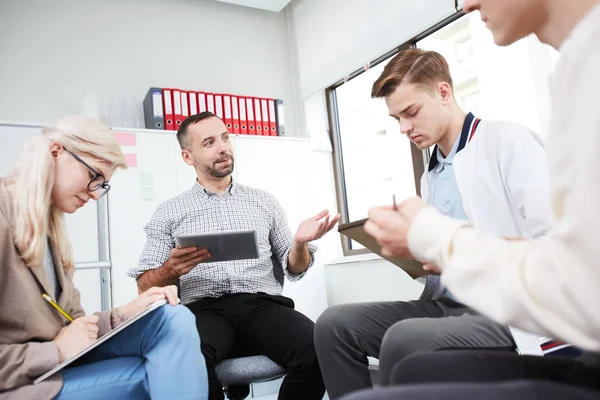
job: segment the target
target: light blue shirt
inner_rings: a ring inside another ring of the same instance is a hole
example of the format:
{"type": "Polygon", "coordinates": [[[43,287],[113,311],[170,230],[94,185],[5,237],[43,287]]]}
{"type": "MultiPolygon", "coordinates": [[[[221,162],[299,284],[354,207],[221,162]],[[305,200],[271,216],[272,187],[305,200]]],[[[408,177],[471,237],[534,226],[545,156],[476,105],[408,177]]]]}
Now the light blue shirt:
{"type": "Polygon", "coordinates": [[[458,219],[468,219],[464,211],[452,163],[458,147],[460,139],[460,135],[456,140],[450,153],[445,158],[439,147],[435,155],[438,162],[436,166],[429,172],[427,177],[430,189],[430,194],[428,199],[428,203],[445,215],[458,219]]]}
{"type": "MultiPolygon", "coordinates": [[[[464,220],[468,219],[464,211],[461,198],[456,181],[453,165],[453,160],[457,152],[463,134],[458,136],[449,154],[445,157],[439,147],[436,147],[437,151],[433,156],[437,158],[437,164],[428,172],[427,179],[430,190],[427,202],[443,214],[456,219],[460,219],[464,220]]],[[[443,288],[442,295],[450,298],[458,302],[447,289],[443,288]]],[[[467,130],[470,123],[471,118],[467,117],[465,124],[467,130]]]]}

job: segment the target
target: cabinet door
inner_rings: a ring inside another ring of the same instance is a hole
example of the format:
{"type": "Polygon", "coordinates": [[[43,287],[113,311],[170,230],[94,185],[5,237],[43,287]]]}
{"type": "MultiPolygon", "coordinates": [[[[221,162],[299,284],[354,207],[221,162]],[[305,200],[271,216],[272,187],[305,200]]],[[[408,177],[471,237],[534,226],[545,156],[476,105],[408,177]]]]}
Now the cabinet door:
{"type": "Polygon", "coordinates": [[[178,194],[176,168],[174,153],[174,135],[163,133],[135,133],[135,146],[129,147],[129,151],[136,151],[137,165],[131,166],[126,170],[116,171],[111,182],[111,190],[108,195],[109,199],[109,211],[113,297],[114,305],[118,306],[126,303],[137,296],[137,288],[136,281],[125,274],[128,269],[137,265],[146,240],[143,228],[147,224],[160,203],[178,194]]]}

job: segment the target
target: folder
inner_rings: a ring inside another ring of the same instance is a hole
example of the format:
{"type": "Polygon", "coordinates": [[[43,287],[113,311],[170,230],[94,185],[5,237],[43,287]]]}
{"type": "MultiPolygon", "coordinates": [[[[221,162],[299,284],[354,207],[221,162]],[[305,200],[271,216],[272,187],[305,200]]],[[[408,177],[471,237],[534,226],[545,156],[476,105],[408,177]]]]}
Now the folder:
{"type": "Polygon", "coordinates": [[[208,111],[207,106],[207,101],[206,94],[203,92],[199,92],[197,93],[198,101],[198,112],[201,113],[207,111],[208,111]]]}
{"type": "Polygon", "coordinates": [[[248,126],[248,134],[253,135],[257,135],[256,126],[255,116],[254,111],[254,99],[250,97],[245,97],[246,103],[247,122],[248,126]]]}
{"type": "Polygon", "coordinates": [[[233,133],[233,123],[231,105],[231,96],[224,93],[223,98],[223,112],[224,116],[223,121],[225,124],[229,133],[233,133]]]}
{"type": "Polygon", "coordinates": [[[172,91],[173,105],[174,127],[175,130],[177,130],[181,124],[182,120],[182,114],[181,95],[181,91],[178,89],[173,89],[172,91]]]}
{"type": "Polygon", "coordinates": [[[277,136],[285,136],[286,133],[285,130],[284,111],[283,100],[279,99],[274,99],[275,109],[275,117],[277,133],[277,136]]]}
{"type": "Polygon", "coordinates": [[[268,101],[266,98],[262,98],[261,100],[260,98],[261,105],[262,117],[263,135],[266,136],[270,136],[269,118],[269,114],[268,101]]]}
{"type": "Polygon", "coordinates": [[[240,134],[249,134],[248,127],[248,122],[246,110],[246,98],[242,96],[238,97],[239,112],[240,134]]]}
{"type": "Polygon", "coordinates": [[[267,99],[269,115],[268,117],[269,133],[270,136],[278,136],[277,129],[276,117],[275,108],[275,100],[273,99],[267,99]]]}
{"type": "Polygon", "coordinates": [[[165,127],[166,130],[175,130],[173,111],[172,94],[172,90],[164,88],[163,91],[163,105],[164,109],[165,127]]]}
{"type": "Polygon", "coordinates": [[[338,227],[338,231],[348,237],[364,246],[366,248],[402,269],[410,276],[414,279],[426,275],[427,273],[423,268],[422,262],[394,257],[384,257],[381,253],[381,247],[374,237],[373,237],[364,231],[364,225],[369,218],[365,218],[360,220],[344,224],[340,224],[338,227]]]}
{"type": "Polygon", "coordinates": [[[224,120],[223,103],[223,95],[221,94],[214,94],[214,98],[215,106],[214,104],[215,110],[215,115],[221,119],[222,120],[224,120]]]}
{"type": "Polygon", "coordinates": [[[207,111],[211,112],[211,113],[215,114],[215,109],[214,94],[212,93],[206,93],[206,101],[207,111]]]}
{"type": "Polygon", "coordinates": [[[252,98],[253,103],[254,107],[254,116],[256,135],[263,135],[263,125],[262,120],[261,103],[259,98],[252,98]]]}
{"type": "Polygon", "coordinates": [[[186,91],[181,91],[181,104],[182,110],[181,114],[182,116],[181,120],[182,122],[186,120],[189,116],[189,109],[188,96],[188,92],[186,91]]]}
{"type": "Polygon", "coordinates": [[[103,336],[98,338],[75,354],[71,356],[48,371],[35,379],[33,383],[36,385],[45,380],[74,362],[98,346],[107,341],[130,326],[135,323],[148,314],[162,306],[169,307],[169,305],[165,305],[168,300],[162,299],[156,301],[137,313],[133,316],[110,331],[103,336]]]}
{"type": "Polygon", "coordinates": [[[165,129],[164,123],[163,102],[163,94],[161,88],[152,87],[148,91],[143,101],[145,124],[145,129],[165,129]]]}
{"type": "Polygon", "coordinates": [[[198,96],[197,92],[193,91],[188,91],[189,110],[189,114],[190,116],[198,114],[198,103],[197,105],[198,96]]]}
{"type": "Polygon", "coordinates": [[[231,95],[231,109],[232,117],[233,133],[236,134],[240,134],[241,132],[240,128],[239,113],[239,101],[238,96],[234,95],[231,95]]]}

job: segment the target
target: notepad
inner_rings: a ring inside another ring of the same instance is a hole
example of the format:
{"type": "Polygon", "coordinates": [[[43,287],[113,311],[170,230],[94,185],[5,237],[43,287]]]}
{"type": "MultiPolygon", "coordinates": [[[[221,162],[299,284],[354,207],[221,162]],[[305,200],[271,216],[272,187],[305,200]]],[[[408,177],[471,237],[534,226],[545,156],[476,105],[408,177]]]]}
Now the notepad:
{"type": "Polygon", "coordinates": [[[166,304],[167,300],[163,299],[153,303],[146,308],[135,315],[98,339],[75,355],[64,361],[54,368],[50,370],[34,380],[34,384],[38,384],[64,368],[90,351],[125,329],[149,313],[166,304]]]}
{"type": "Polygon", "coordinates": [[[338,231],[348,237],[364,246],[366,248],[402,269],[410,276],[414,279],[426,275],[427,273],[423,268],[422,262],[395,257],[386,257],[382,255],[381,247],[374,237],[365,232],[364,225],[367,222],[368,218],[359,220],[344,224],[340,224],[338,227],[338,231]]]}

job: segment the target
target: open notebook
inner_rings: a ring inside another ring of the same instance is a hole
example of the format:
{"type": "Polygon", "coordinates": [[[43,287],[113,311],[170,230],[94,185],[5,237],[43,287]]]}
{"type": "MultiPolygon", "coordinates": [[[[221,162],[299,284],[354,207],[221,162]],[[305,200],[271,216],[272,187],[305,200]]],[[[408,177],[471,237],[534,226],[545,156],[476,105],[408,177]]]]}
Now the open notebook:
{"type": "Polygon", "coordinates": [[[61,370],[88,352],[128,327],[146,315],[168,302],[164,299],[155,302],[148,306],[148,307],[121,324],[116,328],[110,331],[89,345],[78,353],[42,375],[35,380],[33,384],[37,384],[43,381],[57,372],[61,370]]]}
{"type": "Polygon", "coordinates": [[[364,225],[368,219],[367,218],[344,224],[340,224],[338,227],[338,232],[342,233],[388,261],[401,268],[410,276],[414,279],[426,275],[426,271],[424,270],[421,262],[414,260],[405,259],[394,257],[384,257],[381,253],[381,247],[375,239],[364,230],[364,225]]]}

